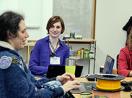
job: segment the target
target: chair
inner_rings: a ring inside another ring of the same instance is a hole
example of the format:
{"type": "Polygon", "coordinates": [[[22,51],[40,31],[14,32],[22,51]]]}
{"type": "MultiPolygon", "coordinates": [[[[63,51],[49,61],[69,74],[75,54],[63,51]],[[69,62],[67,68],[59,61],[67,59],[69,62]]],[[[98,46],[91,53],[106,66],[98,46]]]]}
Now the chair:
{"type": "Polygon", "coordinates": [[[102,73],[105,74],[112,74],[114,63],[115,59],[114,61],[114,58],[113,58],[109,55],[106,56],[105,64],[104,64],[102,73]]]}
{"type": "Polygon", "coordinates": [[[118,74],[118,63],[119,53],[116,58],[116,69],[113,69],[112,72],[114,74],[118,74]]]}
{"type": "Polygon", "coordinates": [[[116,58],[116,63],[117,73],[118,75],[118,65],[119,53],[116,58]]]}

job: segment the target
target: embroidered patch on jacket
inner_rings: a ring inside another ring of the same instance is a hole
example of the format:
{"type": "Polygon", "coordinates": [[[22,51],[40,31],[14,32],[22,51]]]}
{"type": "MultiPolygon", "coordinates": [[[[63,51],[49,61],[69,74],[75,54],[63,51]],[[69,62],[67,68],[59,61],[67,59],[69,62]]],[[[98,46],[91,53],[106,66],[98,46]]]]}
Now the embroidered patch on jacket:
{"type": "Polygon", "coordinates": [[[12,63],[15,64],[19,64],[19,63],[18,59],[14,56],[12,58],[12,63]]]}
{"type": "Polygon", "coordinates": [[[12,58],[7,56],[2,56],[0,59],[0,67],[1,69],[5,69],[9,67],[10,66],[12,62],[12,58]]]}

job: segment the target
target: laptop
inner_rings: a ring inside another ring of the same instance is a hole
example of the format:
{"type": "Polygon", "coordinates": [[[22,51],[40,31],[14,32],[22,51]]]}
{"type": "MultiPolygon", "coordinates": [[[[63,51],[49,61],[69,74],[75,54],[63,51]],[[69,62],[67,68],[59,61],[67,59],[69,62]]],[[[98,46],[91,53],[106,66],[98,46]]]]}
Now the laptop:
{"type": "Polygon", "coordinates": [[[114,60],[115,62],[114,58],[110,57],[112,56],[107,55],[106,58],[103,71],[103,74],[112,74],[113,67],[114,65],[114,60]]]}
{"type": "Polygon", "coordinates": [[[48,69],[47,74],[46,73],[47,78],[51,78],[55,77],[59,75],[61,75],[65,73],[65,66],[55,65],[49,65],[48,69]]]}
{"type": "MultiPolygon", "coordinates": [[[[60,75],[64,74],[66,71],[65,70],[65,66],[55,65],[49,65],[48,69],[47,74],[46,73],[47,78],[52,78],[57,76],[60,75]]],[[[83,66],[75,66],[75,77],[80,77],[83,69],[83,66]]]]}
{"type": "MultiPolygon", "coordinates": [[[[114,58],[110,57],[112,56],[107,55],[106,58],[105,62],[103,67],[100,71],[101,74],[112,74],[113,67],[114,65],[114,60],[115,62],[114,58]]],[[[90,74],[92,75],[87,75],[86,78],[88,81],[95,81],[98,74],[90,74]]]]}

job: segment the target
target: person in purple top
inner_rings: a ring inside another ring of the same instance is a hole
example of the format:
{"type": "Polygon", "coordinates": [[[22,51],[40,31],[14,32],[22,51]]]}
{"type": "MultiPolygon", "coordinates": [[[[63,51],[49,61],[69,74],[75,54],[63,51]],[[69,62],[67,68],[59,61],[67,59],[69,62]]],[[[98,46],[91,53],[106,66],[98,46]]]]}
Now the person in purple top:
{"type": "Polygon", "coordinates": [[[50,65],[56,65],[65,66],[66,60],[69,56],[69,51],[70,51],[68,46],[62,41],[59,39],[60,35],[64,32],[65,28],[64,22],[63,21],[61,17],[59,16],[54,16],[50,18],[47,24],[47,27],[46,28],[48,32],[48,36],[37,41],[34,47],[31,52],[29,63],[29,69],[31,70],[32,74],[42,76],[47,73],[48,67],[50,65]]]}

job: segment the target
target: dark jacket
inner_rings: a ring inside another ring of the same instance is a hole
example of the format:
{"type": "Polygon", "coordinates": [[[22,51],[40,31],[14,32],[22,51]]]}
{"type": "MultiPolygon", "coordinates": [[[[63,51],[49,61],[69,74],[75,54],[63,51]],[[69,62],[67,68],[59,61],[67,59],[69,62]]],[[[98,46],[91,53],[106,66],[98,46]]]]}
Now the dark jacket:
{"type": "Polygon", "coordinates": [[[54,89],[48,89],[42,88],[44,83],[49,81],[49,79],[45,78],[44,78],[40,80],[35,80],[35,78],[33,77],[23,61],[22,57],[14,50],[12,50],[6,47],[6,48],[1,45],[0,46],[0,98],[56,98],[64,95],[64,91],[63,91],[62,87],[58,87],[54,89]]]}

